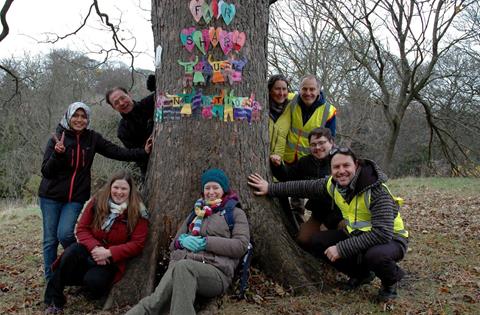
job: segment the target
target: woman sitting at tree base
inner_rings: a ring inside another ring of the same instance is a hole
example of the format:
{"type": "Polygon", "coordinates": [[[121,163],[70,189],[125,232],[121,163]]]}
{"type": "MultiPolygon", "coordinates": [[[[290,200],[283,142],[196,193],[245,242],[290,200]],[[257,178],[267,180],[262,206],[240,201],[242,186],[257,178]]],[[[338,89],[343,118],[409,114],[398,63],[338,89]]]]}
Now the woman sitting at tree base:
{"type": "Polygon", "coordinates": [[[68,285],[80,285],[85,287],[92,298],[100,298],[108,293],[111,286],[122,278],[126,267],[126,260],[140,254],[144,246],[148,230],[148,215],[140,195],[129,173],[122,171],[112,177],[109,181],[87,204],[77,224],[76,231],[77,242],[66,248],[62,256],[58,258],[53,267],[54,271],[52,277],[47,284],[44,301],[47,306],[45,314],[61,314],[67,298],[63,294],[64,287],[68,285]]]}
{"type": "Polygon", "coordinates": [[[127,312],[127,315],[152,314],[160,314],[170,306],[170,315],[184,315],[195,314],[194,302],[197,295],[208,298],[212,298],[226,292],[232,281],[235,269],[241,257],[246,253],[250,238],[249,227],[245,213],[240,209],[237,196],[229,187],[229,180],[221,169],[210,169],[201,176],[202,191],[202,197],[195,202],[193,211],[181,225],[170,246],[171,251],[169,267],[152,294],[142,299],[137,305],[127,312]],[[233,227],[229,226],[227,219],[229,215],[233,216],[233,227]]]}

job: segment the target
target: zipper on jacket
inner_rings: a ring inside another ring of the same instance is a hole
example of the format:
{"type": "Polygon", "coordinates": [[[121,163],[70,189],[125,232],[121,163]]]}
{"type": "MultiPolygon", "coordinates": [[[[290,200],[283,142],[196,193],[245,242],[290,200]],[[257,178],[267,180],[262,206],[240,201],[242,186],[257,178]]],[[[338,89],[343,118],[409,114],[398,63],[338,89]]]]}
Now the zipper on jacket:
{"type": "Polygon", "coordinates": [[[82,149],[82,166],[85,167],[85,149],[82,149]]]}
{"type": "MultiPolygon", "coordinates": [[[[70,203],[72,198],[73,192],[74,180],[75,180],[77,169],[78,171],[80,156],[80,135],[78,134],[76,134],[77,146],[77,151],[76,149],[77,155],[76,165],[71,179],[69,192],[69,196],[68,200],[70,203]]],[[[72,159],[72,164],[73,162],[73,158],[72,159]]],[[[72,155],[73,156],[73,152],[72,155]]]]}

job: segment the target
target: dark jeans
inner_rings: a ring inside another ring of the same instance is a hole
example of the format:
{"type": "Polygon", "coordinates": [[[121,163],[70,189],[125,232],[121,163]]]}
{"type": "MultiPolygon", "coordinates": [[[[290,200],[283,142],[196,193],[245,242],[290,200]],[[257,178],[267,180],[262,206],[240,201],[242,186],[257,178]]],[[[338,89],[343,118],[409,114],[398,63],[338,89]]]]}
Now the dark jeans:
{"type": "Polygon", "coordinates": [[[329,247],[337,244],[337,243],[350,237],[346,232],[339,230],[324,231],[314,235],[313,244],[314,254],[318,257],[324,258],[338,270],[352,278],[361,278],[367,276],[370,271],[374,272],[377,277],[379,277],[383,285],[388,286],[393,284],[401,280],[405,273],[397,264],[404,256],[404,249],[401,243],[393,240],[387,243],[374,246],[353,257],[341,258],[333,263],[324,255],[324,251],[329,247]]]}
{"type": "Polygon", "coordinates": [[[61,308],[66,303],[66,299],[63,293],[64,287],[68,285],[82,285],[86,287],[91,294],[92,298],[99,298],[106,294],[112,284],[117,268],[115,264],[111,263],[107,265],[97,265],[86,248],[82,244],[74,243],[65,250],[58,267],[54,272],[52,278],[48,281],[45,293],[44,300],[45,304],[49,305],[53,304],[61,308]]]}

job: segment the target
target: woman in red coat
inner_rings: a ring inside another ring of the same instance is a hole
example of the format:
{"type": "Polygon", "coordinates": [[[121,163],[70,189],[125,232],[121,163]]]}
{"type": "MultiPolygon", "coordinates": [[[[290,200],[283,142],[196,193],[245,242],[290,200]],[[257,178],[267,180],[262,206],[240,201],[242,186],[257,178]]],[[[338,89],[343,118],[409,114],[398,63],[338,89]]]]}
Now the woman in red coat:
{"type": "Polygon", "coordinates": [[[126,260],[141,253],[146,240],[148,229],[147,212],[142,202],[141,197],[129,173],[122,171],[112,177],[106,185],[99,190],[86,206],[77,224],[76,231],[77,242],[68,247],[57,261],[58,263],[52,277],[48,282],[44,297],[44,301],[47,306],[46,314],[62,313],[66,299],[63,293],[65,285],[84,285],[94,298],[99,298],[107,293],[112,284],[120,280],[124,273],[126,260]]]}

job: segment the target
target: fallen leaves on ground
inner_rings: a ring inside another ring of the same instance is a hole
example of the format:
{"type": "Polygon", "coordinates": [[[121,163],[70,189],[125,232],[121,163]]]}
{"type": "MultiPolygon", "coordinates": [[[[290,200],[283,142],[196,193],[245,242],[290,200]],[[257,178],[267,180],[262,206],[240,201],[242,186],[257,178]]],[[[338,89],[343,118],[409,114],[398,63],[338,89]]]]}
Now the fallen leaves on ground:
{"type": "MultiPolygon", "coordinates": [[[[464,195],[460,192],[435,190],[426,185],[415,187],[409,187],[406,193],[399,195],[405,199],[405,204],[401,209],[402,216],[411,235],[408,253],[400,264],[408,273],[399,286],[399,297],[395,302],[379,304],[373,301],[380,284],[378,280],[353,292],[346,292],[333,288],[326,288],[320,292],[299,296],[293,296],[291,288],[286,288],[273,281],[256,268],[252,267],[249,285],[245,300],[240,301],[232,297],[226,297],[219,313],[224,314],[344,314],[474,314],[480,307],[480,232],[480,191],[475,195],[464,195]]],[[[19,213],[4,213],[0,210],[0,301],[0,314],[39,314],[43,312],[42,294],[44,287],[42,268],[41,241],[41,220],[39,213],[23,215],[19,213]]],[[[113,312],[103,311],[83,297],[69,291],[69,314],[87,314],[104,315],[124,313],[125,309],[115,310],[113,312]]]]}

